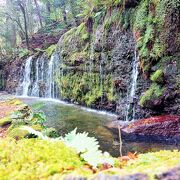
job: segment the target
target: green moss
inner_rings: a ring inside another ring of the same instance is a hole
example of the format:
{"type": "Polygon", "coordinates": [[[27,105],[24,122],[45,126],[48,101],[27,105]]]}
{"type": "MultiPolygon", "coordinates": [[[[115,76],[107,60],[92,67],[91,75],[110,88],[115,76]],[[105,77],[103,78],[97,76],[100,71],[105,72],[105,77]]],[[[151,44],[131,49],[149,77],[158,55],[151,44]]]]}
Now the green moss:
{"type": "Polygon", "coordinates": [[[163,83],[164,81],[164,74],[162,70],[160,70],[162,69],[158,70],[154,73],[152,74],[150,80],[151,78],[151,81],[159,83],[163,83]]]}
{"type": "Polygon", "coordinates": [[[0,157],[1,161],[0,172],[0,179],[4,179],[5,176],[7,180],[8,179],[44,179],[51,178],[55,177],[59,179],[63,175],[70,173],[76,170],[80,172],[78,173],[84,174],[85,170],[82,169],[83,164],[80,159],[78,155],[72,150],[68,148],[61,142],[57,142],[34,139],[16,141],[9,139],[0,139],[0,157]]]}
{"type": "Polygon", "coordinates": [[[12,120],[10,117],[5,117],[1,119],[0,120],[0,125],[1,127],[6,125],[11,124],[12,120]]]}
{"type": "Polygon", "coordinates": [[[8,105],[12,105],[17,106],[23,105],[23,102],[21,100],[17,99],[12,99],[8,101],[6,101],[7,106],[8,105]]]}
{"type": "Polygon", "coordinates": [[[49,58],[55,50],[56,50],[57,46],[58,45],[52,45],[45,50],[48,56],[49,58]]]}
{"type": "Polygon", "coordinates": [[[30,52],[29,50],[25,48],[21,48],[19,51],[19,58],[22,58],[27,56],[31,53],[30,52]]]}
{"type": "Polygon", "coordinates": [[[144,94],[141,98],[140,100],[140,104],[141,106],[145,106],[147,102],[151,101],[155,101],[154,100],[159,98],[159,97],[163,95],[164,91],[164,88],[163,88],[159,85],[155,83],[154,82],[151,86],[144,94]]]}
{"type": "MultiPolygon", "coordinates": [[[[35,136],[30,136],[30,133],[28,131],[24,130],[22,130],[22,127],[28,124],[22,123],[19,122],[19,124],[13,124],[8,128],[8,132],[7,136],[12,138],[16,139],[20,140],[18,139],[29,138],[33,137],[35,136]]],[[[37,131],[39,131],[43,133],[45,135],[49,137],[58,137],[56,130],[53,128],[45,128],[40,124],[35,124],[31,125],[27,125],[37,131]]]]}
{"type": "Polygon", "coordinates": [[[148,14],[148,2],[150,1],[146,0],[143,0],[138,7],[135,15],[136,18],[135,19],[134,25],[135,31],[144,31],[144,28],[145,30],[148,14]]]}
{"type": "Polygon", "coordinates": [[[71,100],[76,101],[82,104],[87,104],[85,105],[90,106],[96,102],[100,100],[100,99],[104,94],[108,99],[109,101],[113,101],[115,98],[113,89],[112,78],[110,75],[107,75],[103,81],[103,84],[99,83],[101,82],[99,73],[93,73],[79,72],[75,73],[71,72],[66,73],[57,80],[59,85],[61,96],[62,98],[71,100]]]}
{"type": "Polygon", "coordinates": [[[85,23],[81,23],[78,27],[73,28],[67,32],[63,35],[59,44],[58,45],[58,50],[61,54],[65,63],[75,65],[77,64],[73,64],[77,59],[78,61],[80,57],[82,61],[85,61],[87,58],[87,54],[89,54],[88,50],[89,46],[89,42],[90,36],[89,32],[87,30],[85,23]]]}
{"type": "Polygon", "coordinates": [[[69,58],[73,64],[75,61],[83,61],[83,62],[87,60],[88,60],[89,56],[88,58],[88,52],[84,51],[80,52],[73,53],[70,57],[69,55],[69,58]]]}
{"type": "Polygon", "coordinates": [[[44,135],[49,137],[54,138],[59,137],[58,133],[57,133],[56,129],[52,128],[45,128],[42,132],[44,135]]]}
{"type": "Polygon", "coordinates": [[[152,64],[157,63],[161,57],[162,58],[164,56],[166,49],[166,44],[162,39],[162,37],[167,33],[163,31],[163,26],[165,22],[166,10],[167,2],[161,1],[152,0],[148,1],[149,0],[143,0],[137,8],[136,13],[136,17],[134,23],[134,29],[136,33],[137,31],[138,37],[137,46],[139,50],[139,52],[140,60],[143,61],[141,68],[143,69],[143,72],[148,72],[151,68],[152,64]]]}
{"type": "Polygon", "coordinates": [[[29,132],[25,130],[22,130],[21,127],[16,127],[18,128],[13,128],[10,132],[9,130],[7,136],[12,138],[20,140],[18,139],[22,139],[28,136],[29,134],[29,132]]]}
{"type": "Polygon", "coordinates": [[[122,174],[137,173],[143,173],[148,174],[149,178],[151,179],[155,179],[155,174],[158,174],[166,171],[179,165],[180,159],[180,152],[176,150],[172,151],[166,151],[152,152],[138,155],[138,159],[128,165],[123,169],[122,174]]]}

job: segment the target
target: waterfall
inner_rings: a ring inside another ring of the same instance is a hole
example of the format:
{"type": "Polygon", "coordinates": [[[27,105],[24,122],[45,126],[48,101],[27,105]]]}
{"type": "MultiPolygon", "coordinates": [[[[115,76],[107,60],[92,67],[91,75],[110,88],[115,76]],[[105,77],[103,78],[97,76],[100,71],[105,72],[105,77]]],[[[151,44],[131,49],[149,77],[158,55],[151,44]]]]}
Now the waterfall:
{"type": "Polygon", "coordinates": [[[107,58],[105,53],[103,52],[101,52],[101,57],[100,62],[99,66],[100,64],[100,85],[103,90],[104,73],[104,62],[106,61],[106,57],[107,58]]]}
{"type": "Polygon", "coordinates": [[[53,53],[49,61],[45,56],[42,56],[36,59],[33,59],[32,56],[27,59],[25,64],[25,68],[22,69],[22,74],[23,78],[20,78],[20,81],[19,86],[17,89],[17,95],[28,96],[38,97],[53,98],[57,98],[58,96],[58,88],[56,84],[55,80],[58,75],[59,69],[59,57],[57,53],[53,53]],[[33,65],[34,63],[35,67],[33,65]]]}
{"type": "Polygon", "coordinates": [[[47,91],[46,96],[48,98],[54,98],[56,97],[56,93],[55,90],[56,92],[55,80],[56,76],[55,78],[56,73],[55,70],[56,72],[55,66],[55,62],[57,59],[57,54],[53,54],[50,59],[49,63],[48,64],[48,77],[47,82],[48,80],[47,84],[46,93],[47,91]]]}
{"type": "Polygon", "coordinates": [[[34,86],[33,86],[31,95],[33,96],[37,96],[38,98],[39,94],[39,57],[36,62],[36,70],[35,79],[36,77],[35,81],[34,86]]]}
{"type": "Polygon", "coordinates": [[[30,56],[26,61],[24,71],[25,72],[27,73],[24,73],[23,79],[22,83],[18,89],[22,89],[22,95],[24,96],[28,96],[29,90],[30,84],[31,86],[31,74],[32,60],[32,56],[30,56]]]}
{"type": "Polygon", "coordinates": [[[134,103],[136,92],[137,85],[138,71],[139,58],[137,54],[137,53],[136,49],[134,52],[134,56],[132,65],[133,71],[132,69],[131,81],[130,90],[128,94],[127,93],[127,97],[126,114],[126,121],[134,120],[135,116],[135,107],[134,103]]]}

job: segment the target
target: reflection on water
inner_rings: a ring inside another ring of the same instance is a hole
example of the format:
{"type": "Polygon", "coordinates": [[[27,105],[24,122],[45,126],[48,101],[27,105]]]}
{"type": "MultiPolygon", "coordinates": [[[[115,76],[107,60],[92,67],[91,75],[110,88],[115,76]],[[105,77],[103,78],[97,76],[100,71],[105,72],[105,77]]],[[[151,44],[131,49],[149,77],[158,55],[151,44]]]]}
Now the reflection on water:
{"type": "MultiPolygon", "coordinates": [[[[42,110],[46,114],[47,118],[46,126],[55,128],[61,136],[71,131],[77,127],[79,133],[84,131],[88,132],[90,136],[94,136],[99,140],[102,151],[109,151],[112,155],[117,156],[119,155],[119,149],[118,142],[114,141],[112,133],[104,127],[106,123],[116,119],[116,116],[114,115],[102,112],[87,110],[87,109],[57,101],[49,101],[41,99],[35,98],[23,98],[22,100],[29,105],[34,109],[42,110]]],[[[154,151],[162,149],[170,149],[179,148],[169,145],[149,143],[141,143],[123,142],[123,152],[124,156],[128,152],[145,152],[154,151]]]]}

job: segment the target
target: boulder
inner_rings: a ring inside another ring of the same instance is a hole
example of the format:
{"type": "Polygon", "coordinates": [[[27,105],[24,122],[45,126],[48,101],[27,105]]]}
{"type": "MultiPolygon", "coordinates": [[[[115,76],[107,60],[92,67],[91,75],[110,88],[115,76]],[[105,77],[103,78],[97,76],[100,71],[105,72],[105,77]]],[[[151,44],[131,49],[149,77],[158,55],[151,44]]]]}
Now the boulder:
{"type": "Polygon", "coordinates": [[[145,141],[149,141],[160,142],[165,141],[171,143],[180,143],[180,116],[176,115],[163,115],[161,116],[157,116],[145,119],[143,119],[130,123],[125,127],[121,130],[124,137],[132,141],[138,141],[136,140],[145,141]]]}

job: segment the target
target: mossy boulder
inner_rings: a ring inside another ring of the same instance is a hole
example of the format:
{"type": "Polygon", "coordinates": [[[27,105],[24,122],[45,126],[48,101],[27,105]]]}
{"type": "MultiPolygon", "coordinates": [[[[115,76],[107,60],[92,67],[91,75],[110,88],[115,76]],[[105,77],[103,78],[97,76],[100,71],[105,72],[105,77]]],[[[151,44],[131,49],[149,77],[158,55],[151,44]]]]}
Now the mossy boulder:
{"type": "Polygon", "coordinates": [[[10,117],[5,117],[1,119],[0,120],[0,127],[7,126],[5,125],[11,124],[12,120],[10,117]]]}
{"type": "Polygon", "coordinates": [[[125,139],[126,137],[126,140],[135,141],[155,142],[164,142],[178,144],[180,143],[180,136],[179,132],[180,126],[180,116],[176,115],[163,115],[161,116],[156,116],[144,119],[141,119],[131,123],[124,127],[122,127],[122,134],[125,139]]]}
{"type": "Polygon", "coordinates": [[[13,138],[17,140],[22,139],[28,136],[29,134],[30,133],[26,130],[21,129],[21,127],[17,127],[15,128],[14,128],[8,132],[7,136],[13,138]]]}
{"type": "MultiPolygon", "coordinates": [[[[35,137],[35,136],[30,134],[28,131],[23,129],[23,125],[26,125],[23,123],[19,124],[21,123],[17,124],[13,124],[8,128],[8,132],[7,136],[12,138],[16,139],[20,140],[18,139],[28,138],[35,137]]],[[[41,126],[43,125],[37,124],[33,125],[29,126],[31,125],[28,126],[37,131],[38,131],[42,132],[46,130],[41,126]]],[[[49,132],[51,132],[52,133],[53,132],[49,130],[49,129],[48,127],[46,131],[49,132]]],[[[47,136],[51,133],[47,134],[46,134],[47,136]]]]}

